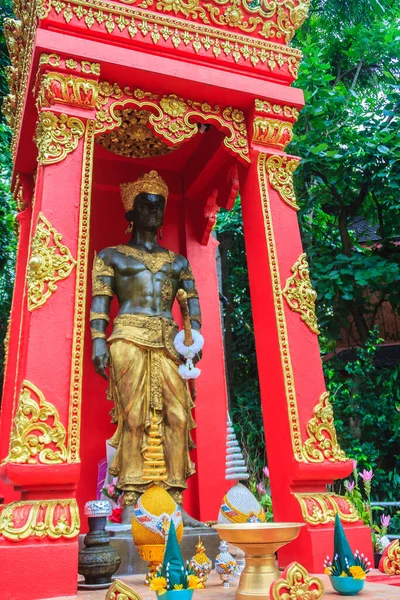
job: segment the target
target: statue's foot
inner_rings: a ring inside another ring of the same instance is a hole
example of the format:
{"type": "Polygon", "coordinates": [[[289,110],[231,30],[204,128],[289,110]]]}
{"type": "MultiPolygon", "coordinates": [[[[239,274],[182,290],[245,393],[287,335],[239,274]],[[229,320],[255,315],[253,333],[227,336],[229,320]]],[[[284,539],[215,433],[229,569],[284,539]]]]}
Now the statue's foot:
{"type": "Polygon", "coordinates": [[[183,508],[184,507],[180,507],[182,514],[182,516],[184,528],[188,527],[195,528],[204,528],[206,525],[202,522],[197,520],[189,515],[183,508]]]}

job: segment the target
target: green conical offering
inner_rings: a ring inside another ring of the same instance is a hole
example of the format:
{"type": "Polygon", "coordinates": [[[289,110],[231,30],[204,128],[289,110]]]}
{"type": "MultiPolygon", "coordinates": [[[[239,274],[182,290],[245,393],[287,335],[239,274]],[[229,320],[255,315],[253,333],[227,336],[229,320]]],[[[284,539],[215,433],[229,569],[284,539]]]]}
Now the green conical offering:
{"type": "Polygon", "coordinates": [[[173,521],[171,518],[170,524],[164,557],[161,573],[162,576],[166,578],[168,577],[171,589],[176,585],[183,585],[186,589],[186,582],[185,567],[179,544],[177,539],[175,526],[173,521]]]}
{"type": "Polygon", "coordinates": [[[339,517],[337,512],[335,517],[334,540],[334,563],[336,563],[341,574],[343,571],[349,575],[349,567],[355,564],[355,559],[339,517]],[[345,563],[347,558],[347,564],[345,563]]]}

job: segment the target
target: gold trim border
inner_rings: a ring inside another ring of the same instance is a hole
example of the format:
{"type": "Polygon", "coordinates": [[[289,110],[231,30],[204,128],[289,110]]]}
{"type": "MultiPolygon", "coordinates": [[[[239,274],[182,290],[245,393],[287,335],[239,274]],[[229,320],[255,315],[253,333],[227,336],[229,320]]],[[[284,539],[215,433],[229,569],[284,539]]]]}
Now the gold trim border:
{"type": "Polygon", "coordinates": [[[257,159],[258,180],[262,206],[268,253],[269,266],[272,280],[273,292],[275,311],[285,388],[288,410],[289,422],[293,451],[295,458],[298,462],[304,462],[302,450],[302,440],[292,365],[290,356],[289,343],[283,300],[276,246],[268,190],[268,178],[266,164],[268,156],[263,153],[259,153],[257,159]]]}
{"type": "Polygon", "coordinates": [[[89,241],[93,157],[94,147],[95,120],[88,120],[86,124],[83,152],[82,175],[80,201],[79,232],[77,257],[74,320],[70,389],[69,421],[68,426],[68,462],[74,463],[79,462],[81,406],[84,338],[85,326],[86,288],[89,241]]]}

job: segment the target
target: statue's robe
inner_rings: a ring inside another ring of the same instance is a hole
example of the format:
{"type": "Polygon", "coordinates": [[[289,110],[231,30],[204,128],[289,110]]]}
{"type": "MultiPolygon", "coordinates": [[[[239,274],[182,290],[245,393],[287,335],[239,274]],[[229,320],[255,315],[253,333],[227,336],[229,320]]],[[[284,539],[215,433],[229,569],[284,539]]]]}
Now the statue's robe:
{"type": "Polygon", "coordinates": [[[186,383],[179,374],[178,367],[181,361],[172,343],[178,328],[174,321],[160,317],[152,317],[128,314],[116,316],[111,336],[107,340],[110,346],[110,382],[108,396],[114,403],[113,417],[118,427],[110,443],[116,448],[116,453],[108,472],[118,478],[116,486],[126,494],[130,492],[141,493],[151,484],[143,482],[143,452],[146,447],[152,417],[156,414],[162,439],[167,471],[167,480],[159,483],[169,491],[180,504],[183,490],[187,488],[186,479],[194,473],[194,464],[190,461],[189,451],[194,448],[190,433],[195,424],[191,414],[193,403],[186,383]]]}

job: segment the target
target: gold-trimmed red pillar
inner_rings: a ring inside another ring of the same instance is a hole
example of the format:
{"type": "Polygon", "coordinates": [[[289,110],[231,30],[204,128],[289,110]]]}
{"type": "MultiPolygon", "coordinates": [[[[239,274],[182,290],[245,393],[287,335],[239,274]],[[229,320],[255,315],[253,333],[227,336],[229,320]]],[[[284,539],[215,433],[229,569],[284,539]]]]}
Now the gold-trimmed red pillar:
{"type": "Polygon", "coordinates": [[[279,557],[281,564],[286,565],[301,556],[301,563],[312,572],[321,572],[324,557],[333,540],[333,524],[335,512],[339,512],[352,545],[370,557],[372,552],[370,534],[347,499],[326,492],[326,485],[351,473],[352,465],[339,446],[334,425],[332,408],[325,387],[318,342],[318,325],[315,313],[315,293],[311,285],[306,256],[303,251],[297,217],[298,208],[294,192],[292,175],[300,159],[284,154],[284,148],[292,138],[292,128],[297,116],[297,109],[256,99],[252,120],[253,130],[250,169],[241,171],[241,190],[243,217],[262,405],[275,521],[305,521],[305,525],[298,539],[281,551],[279,557]]]}
{"type": "Polygon", "coordinates": [[[57,55],[41,55],[36,87],[38,114],[36,137],[38,163],[29,233],[19,245],[17,263],[17,280],[22,284],[15,289],[13,311],[20,312],[19,336],[12,337],[15,373],[14,386],[7,386],[4,402],[11,410],[8,418],[1,424],[10,442],[1,457],[1,476],[22,495],[20,500],[3,505],[0,514],[0,561],[6,572],[13,572],[13,578],[6,581],[3,591],[6,598],[20,597],[26,600],[76,594],[79,522],[79,512],[75,497],[80,470],[79,450],[82,370],[93,153],[97,79],[73,76],[55,68],[60,63],[57,55]],[[25,578],[24,571],[28,562],[32,572],[42,572],[43,578],[25,578]]]}

